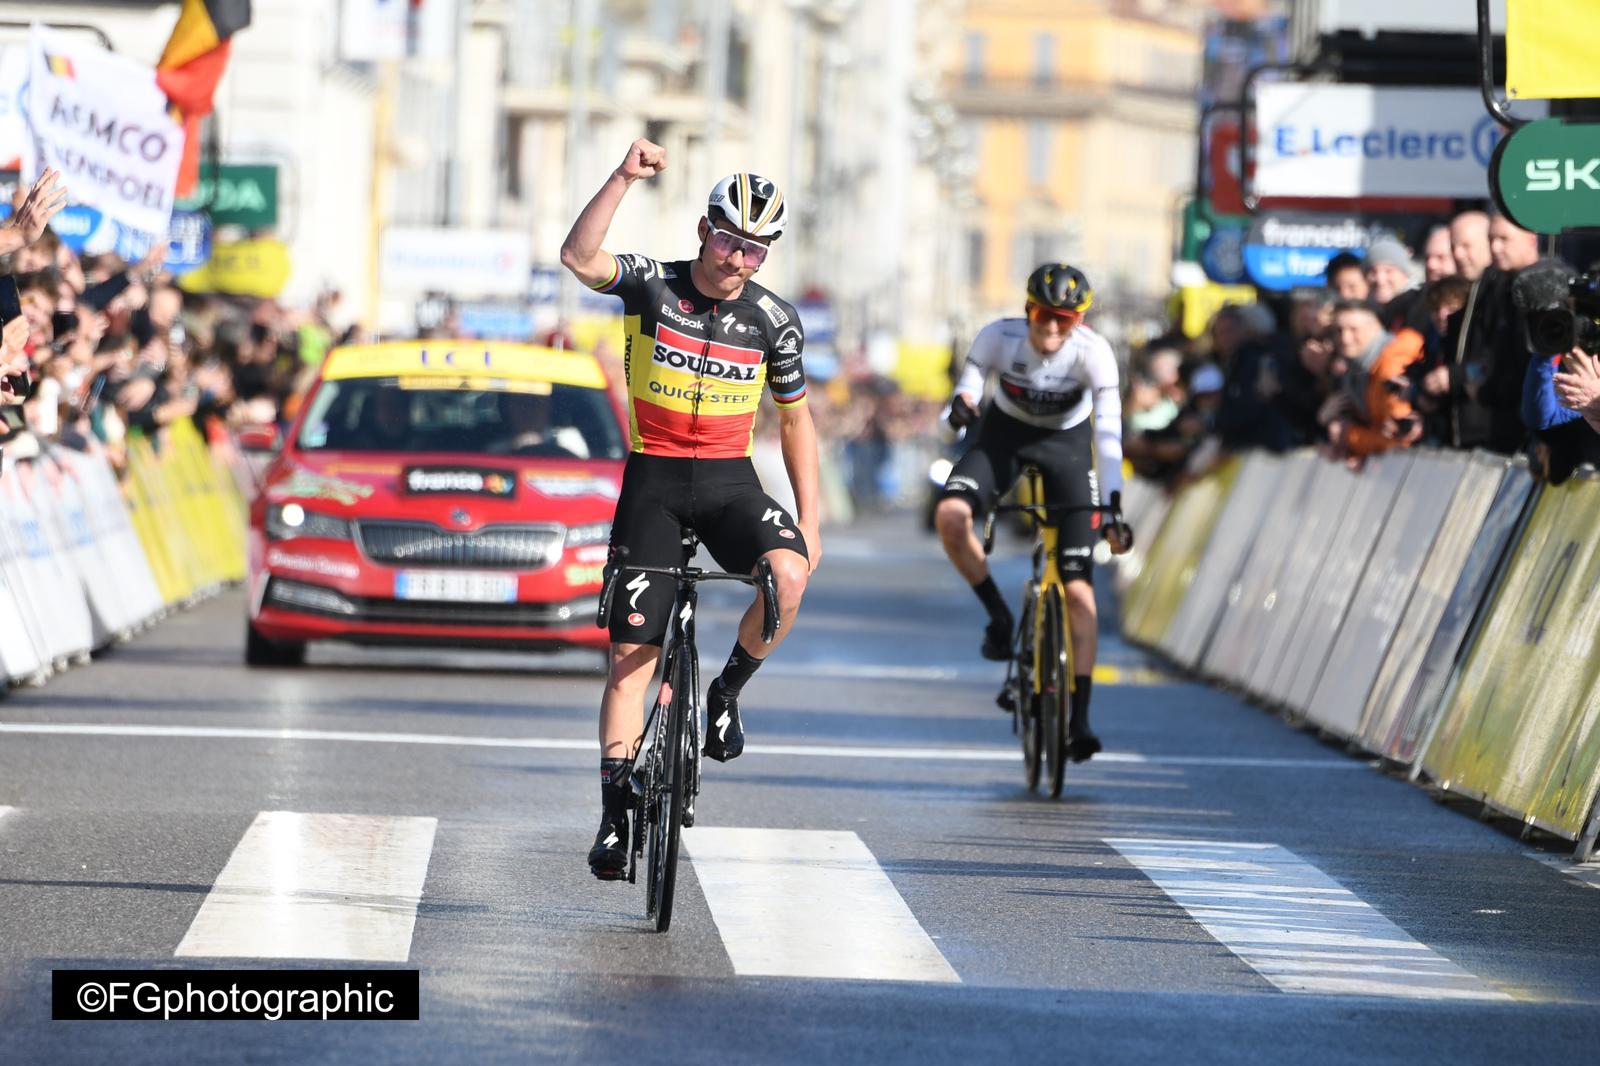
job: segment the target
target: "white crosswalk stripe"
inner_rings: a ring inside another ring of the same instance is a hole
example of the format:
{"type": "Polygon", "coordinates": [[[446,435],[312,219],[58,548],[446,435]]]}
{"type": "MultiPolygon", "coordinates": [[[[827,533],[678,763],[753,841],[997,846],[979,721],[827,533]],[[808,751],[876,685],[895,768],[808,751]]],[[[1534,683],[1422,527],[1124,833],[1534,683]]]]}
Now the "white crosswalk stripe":
{"type": "Polygon", "coordinates": [[[1155,839],[1107,839],[1108,843],[1138,868],[1222,944],[1284,992],[1355,995],[1427,999],[1507,1000],[1511,998],[1413,939],[1392,922],[1314,866],[1281,847],[1268,844],[1155,839]]]}
{"type": "Polygon", "coordinates": [[[437,827],[436,818],[313,814],[271,811],[260,813],[237,845],[175,953],[181,957],[294,958],[404,962],[408,958],[415,919],[437,827]]]}
{"type": "Polygon", "coordinates": [[[852,832],[763,829],[695,828],[684,833],[694,870],[736,974],[745,975],[944,982],[961,980],[928,936],[865,844],[852,832]]]}

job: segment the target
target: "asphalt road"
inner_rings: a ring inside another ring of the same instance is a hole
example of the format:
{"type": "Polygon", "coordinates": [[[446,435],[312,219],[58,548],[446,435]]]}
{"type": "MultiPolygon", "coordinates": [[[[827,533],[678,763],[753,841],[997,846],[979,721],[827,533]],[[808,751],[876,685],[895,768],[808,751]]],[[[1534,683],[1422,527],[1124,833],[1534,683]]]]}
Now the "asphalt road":
{"type": "MultiPolygon", "coordinates": [[[[1589,1054],[1600,1009],[1600,880],[1530,856],[1530,847],[1230,697],[1153,672],[1137,652],[1108,641],[1094,707],[1107,756],[1073,770],[1060,802],[1026,793],[1006,719],[991,707],[999,670],[977,658],[978,605],[906,518],[834,532],[794,636],[745,691],[751,751],[730,765],[709,764],[670,934],[657,936],[643,920],[643,885],[596,884],[583,863],[598,811],[593,734],[600,680],[596,655],[462,657],[316,647],[306,668],[248,672],[241,664],[243,603],[237,591],[203,604],[43,688],[18,690],[0,704],[0,1063],[704,1061],[991,1061],[1039,1053],[1079,1061],[1574,1061],[1589,1054]],[[421,1022],[51,1022],[52,969],[394,967],[420,970],[421,1022]]],[[[738,604],[720,589],[704,598],[701,637],[708,675],[724,656],[738,604]]],[[[1014,546],[1000,576],[1015,586],[1023,564],[1014,546]]]]}

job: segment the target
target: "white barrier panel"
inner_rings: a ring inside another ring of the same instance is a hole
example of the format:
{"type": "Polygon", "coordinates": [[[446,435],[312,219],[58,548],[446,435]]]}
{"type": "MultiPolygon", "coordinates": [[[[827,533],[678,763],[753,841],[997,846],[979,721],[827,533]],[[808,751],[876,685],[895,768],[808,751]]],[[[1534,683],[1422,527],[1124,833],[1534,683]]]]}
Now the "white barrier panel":
{"type": "Polygon", "coordinates": [[[1284,459],[1273,497],[1246,562],[1229,588],[1225,608],[1204,658],[1204,675],[1240,687],[1245,685],[1257,660],[1265,634],[1277,620],[1275,589],[1280,571],[1286,566],[1291,544],[1301,528],[1319,459],[1311,452],[1299,452],[1284,459]]]}
{"type": "Polygon", "coordinates": [[[1396,706],[1388,712],[1391,722],[1377,751],[1410,765],[1421,755],[1438,715],[1442,699],[1460,653],[1469,638],[1477,615],[1494,581],[1508,543],[1520,527],[1524,509],[1536,486],[1525,467],[1507,471],[1477,532],[1477,537],[1457,574],[1437,626],[1409,685],[1403,689],[1396,706]]]}
{"type": "Polygon", "coordinates": [[[1311,484],[1298,517],[1298,523],[1271,594],[1273,621],[1260,638],[1260,653],[1245,688],[1258,698],[1273,704],[1283,704],[1288,681],[1287,675],[1279,684],[1279,675],[1296,662],[1295,634],[1329,555],[1336,544],[1336,537],[1347,505],[1356,488],[1356,478],[1345,466],[1318,458],[1314,460],[1311,484]]]}
{"type": "Polygon", "coordinates": [[[1464,463],[1435,454],[1417,453],[1398,491],[1358,587],[1353,596],[1305,715],[1312,723],[1347,739],[1357,733],[1372,685],[1406,609],[1465,470],[1464,463]]]}
{"type": "Polygon", "coordinates": [[[0,480],[0,500],[13,548],[12,562],[15,572],[19,604],[42,659],[51,666],[73,654],[70,626],[61,612],[50,609],[50,601],[58,595],[67,582],[57,573],[30,497],[20,487],[21,479],[32,476],[28,464],[20,464],[0,480]]]}
{"type": "Polygon", "coordinates": [[[1442,451],[1432,459],[1439,467],[1456,469],[1457,485],[1391,643],[1371,687],[1361,724],[1362,742],[1368,751],[1385,752],[1393,731],[1401,716],[1402,706],[1454,590],[1503,479],[1504,469],[1474,462],[1469,454],[1442,451]]]}
{"type": "Polygon", "coordinates": [[[1173,661],[1188,669],[1196,669],[1219,621],[1229,593],[1263,523],[1268,508],[1281,487],[1284,464],[1282,457],[1264,452],[1253,452],[1247,456],[1192,581],[1167,631],[1162,649],[1173,661]]]}
{"type": "Polygon", "coordinates": [[[1361,473],[1354,475],[1355,484],[1321,571],[1308,599],[1291,645],[1292,650],[1279,677],[1282,702],[1300,715],[1306,711],[1363,574],[1413,459],[1409,452],[1391,452],[1370,460],[1361,473]]]}
{"type": "Polygon", "coordinates": [[[39,605],[46,624],[53,657],[70,659],[86,656],[93,645],[93,626],[81,577],[72,566],[67,545],[61,534],[62,523],[55,511],[56,497],[49,483],[53,470],[37,462],[19,468],[20,495],[25,498],[27,509],[24,513],[25,546],[37,565],[36,572],[41,580],[39,605]]]}
{"type": "Polygon", "coordinates": [[[54,512],[58,517],[69,560],[81,579],[93,627],[93,648],[103,647],[129,628],[132,622],[128,605],[109,557],[91,522],[83,488],[72,466],[53,457],[49,460],[52,473],[45,480],[55,496],[54,512]]]}
{"type": "Polygon", "coordinates": [[[73,470],[82,486],[95,539],[103,548],[116,576],[118,587],[128,606],[127,626],[138,625],[160,612],[165,607],[158,585],[108,461],[100,451],[85,455],[63,449],[57,456],[73,470]]]}
{"type": "MultiPolygon", "coordinates": [[[[21,579],[20,553],[11,523],[0,518],[0,668],[8,681],[17,682],[29,679],[42,679],[49,671],[37,621],[21,579]]],[[[14,468],[4,477],[0,477],[0,481],[13,480],[14,468]]],[[[4,506],[4,496],[0,494],[0,506],[4,506]]]]}
{"type": "Polygon", "coordinates": [[[1125,482],[1122,501],[1124,518],[1135,533],[1135,546],[1129,553],[1116,558],[1114,586],[1119,596],[1125,593],[1139,575],[1145,565],[1147,549],[1154,541],[1172,501],[1158,484],[1133,476],[1125,482]]]}

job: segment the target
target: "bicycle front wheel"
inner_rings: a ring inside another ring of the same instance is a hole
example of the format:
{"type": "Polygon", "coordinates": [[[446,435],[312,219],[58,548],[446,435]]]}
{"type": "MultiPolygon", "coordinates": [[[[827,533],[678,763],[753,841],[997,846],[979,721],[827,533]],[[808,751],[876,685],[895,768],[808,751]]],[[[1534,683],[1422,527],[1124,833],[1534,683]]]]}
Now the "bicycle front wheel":
{"type": "Polygon", "coordinates": [[[1058,798],[1062,793],[1066,761],[1072,678],[1069,665],[1067,619],[1060,590],[1052,587],[1045,596],[1044,629],[1039,667],[1041,674],[1039,716],[1042,720],[1049,793],[1052,798],[1058,798]]]}
{"type": "Polygon", "coordinates": [[[1013,673],[1013,705],[1018,718],[1018,728],[1024,761],[1025,784],[1030,791],[1036,791],[1039,782],[1043,749],[1042,725],[1039,710],[1039,702],[1034,681],[1034,653],[1036,634],[1036,600],[1031,587],[1024,605],[1017,638],[1016,667],[1013,673]]]}
{"type": "Polygon", "coordinates": [[[695,678],[690,655],[679,655],[673,673],[673,694],[667,723],[663,765],[664,774],[659,803],[662,857],[660,862],[655,915],[657,932],[667,932],[671,925],[687,782],[693,771],[694,753],[691,749],[689,718],[693,708],[695,678]]]}

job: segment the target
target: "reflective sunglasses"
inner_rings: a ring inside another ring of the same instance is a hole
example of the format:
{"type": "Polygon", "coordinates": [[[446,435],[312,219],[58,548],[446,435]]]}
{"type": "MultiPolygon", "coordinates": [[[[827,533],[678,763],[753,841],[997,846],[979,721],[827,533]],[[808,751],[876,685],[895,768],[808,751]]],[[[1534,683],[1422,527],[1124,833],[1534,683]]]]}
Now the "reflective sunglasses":
{"type": "Polygon", "coordinates": [[[1030,301],[1027,304],[1027,314],[1031,322],[1042,325],[1055,323],[1065,330],[1071,330],[1083,320],[1083,312],[1069,309],[1052,308],[1030,301]]]}
{"type": "Polygon", "coordinates": [[[743,252],[745,266],[756,267],[761,266],[770,250],[768,246],[739,236],[720,229],[708,217],[707,221],[711,228],[707,240],[710,247],[717,256],[724,258],[731,256],[735,250],[743,252]]]}

